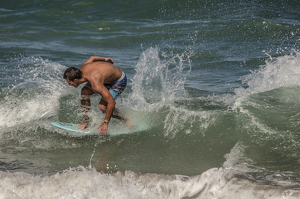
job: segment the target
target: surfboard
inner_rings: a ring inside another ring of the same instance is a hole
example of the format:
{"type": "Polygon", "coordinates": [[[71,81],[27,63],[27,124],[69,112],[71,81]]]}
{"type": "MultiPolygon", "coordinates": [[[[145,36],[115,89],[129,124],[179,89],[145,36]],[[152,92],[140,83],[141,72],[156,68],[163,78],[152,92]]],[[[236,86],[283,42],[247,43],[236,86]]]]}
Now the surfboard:
{"type": "MultiPolygon", "coordinates": [[[[98,127],[89,127],[83,130],[77,128],[78,125],[79,127],[79,124],[70,123],[58,122],[52,122],[51,124],[54,126],[59,128],[62,129],[73,132],[71,135],[83,136],[84,135],[99,135],[99,130],[101,130],[96,128],[98,127]]],[[[136,124],[130,129],[125,125],[124,124],[120,125],[109,125],[107,135],[116,135],[133,133],[140,132],[148,129],[150,127],[144,122],[140,122],[136,124]]]]}

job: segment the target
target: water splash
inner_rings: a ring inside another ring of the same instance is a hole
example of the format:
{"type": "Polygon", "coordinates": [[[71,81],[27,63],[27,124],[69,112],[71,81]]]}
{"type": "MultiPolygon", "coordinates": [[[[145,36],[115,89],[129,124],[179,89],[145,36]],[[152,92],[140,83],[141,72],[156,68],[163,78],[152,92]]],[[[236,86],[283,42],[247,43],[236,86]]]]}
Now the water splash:
{"type": "Polygon", "coordinates": [[[186,95],[184,85],[187,76],[190,72],[191,66],[189,58],[190,54],[186,53],[180,54],[171,54],[170,57],[165,53],[160,53],[158,49],[153,48],[149,48],[142,53],[139,60],[138,64],[136,66],[136,74],[132,80],[132,83],[131,83],[133,91],[129,99],[133,107],[137,109],[142,109],[146,110],[156,106],[163,106],[173,102],[176,97],[182,97],[186,95]]]}
{"type": "MultiPolygon", "coordinates": [[[[0,95],[0,101],[2,105],[0,108],[0,126],[5,127],[10,127],[19,124],[33,122],[43,118],[47,118],[55,115],[58,105],[60,96],[63,92],[64,84],[62,79],[56,77],[62,75],[62,71],[65,67],[59,64],[40,58],[23,58],[17,61],[17,65],[13,62],[6,67],[13,67],[17,75],[11,77],[6,75],[7,82],[15,82],[11,85],[2,89],[0,95]]],[[[2,73],[6,73],[5,69],[2,73]]]]}

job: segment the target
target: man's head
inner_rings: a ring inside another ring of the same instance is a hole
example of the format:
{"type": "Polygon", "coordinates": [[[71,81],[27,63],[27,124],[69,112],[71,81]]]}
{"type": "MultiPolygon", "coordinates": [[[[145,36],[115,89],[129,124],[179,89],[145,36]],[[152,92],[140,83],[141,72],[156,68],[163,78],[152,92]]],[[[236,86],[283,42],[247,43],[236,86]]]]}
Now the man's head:
{"type": "Polygon", "coordinates": [[[78,87],[79,83],[78,84],[78,80],[82,78],[82,73],[79,69],[74,67],[72,67],[68,68],[65,72],[63,77],[69,84],[70,85],[76,87],[78,87]]]}

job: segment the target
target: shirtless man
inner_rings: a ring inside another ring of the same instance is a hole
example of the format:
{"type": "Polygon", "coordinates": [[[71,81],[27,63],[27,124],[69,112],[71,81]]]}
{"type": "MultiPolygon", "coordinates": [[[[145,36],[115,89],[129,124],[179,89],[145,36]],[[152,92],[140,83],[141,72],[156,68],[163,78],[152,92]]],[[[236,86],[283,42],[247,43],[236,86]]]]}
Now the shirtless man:
{"type": "Polygon", "coordinates": [[[117,66],[113,65],[113,60],[109,58],[104,58],[96,56],[91,56],[79,69],[72,67],[67,69],[64,74],[64,79],[68,82],[70,86],[77,88],[80,84],[87,82],[81,90],[81,104],[83,111],[83,122],[77,127],[80,129],[84,129],[88,126],[89,120],[87,113],[89,110],[91,104],[90,101],[90,96],[95,93],[99,93],[102,97],[99,103],[99,108],[102,112],[106,114],[103,123],[97,128],[100,128],[99,135],[105,136],[107,132],[108,124],[112,116],[113,117],[119,119],[124,122],[128,120],[116,114],[115,106],[116,102],[115,101],[123,91],[125,89],[127,82],[127,78],[124,72],[121,71],[117,66]]]}

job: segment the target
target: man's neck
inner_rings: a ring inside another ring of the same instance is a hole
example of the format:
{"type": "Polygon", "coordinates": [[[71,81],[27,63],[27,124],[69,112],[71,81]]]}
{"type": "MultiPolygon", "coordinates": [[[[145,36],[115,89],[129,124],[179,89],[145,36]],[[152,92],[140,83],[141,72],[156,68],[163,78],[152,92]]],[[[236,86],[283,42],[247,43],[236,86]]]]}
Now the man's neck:
{"type": "Polygon", "coordinates": [[[83,83],[88,81],[84,74],[82,74],[82,78],[80,79],[78,79],[78,83],[82,84],[83,83]]]}

